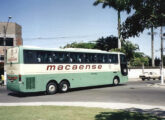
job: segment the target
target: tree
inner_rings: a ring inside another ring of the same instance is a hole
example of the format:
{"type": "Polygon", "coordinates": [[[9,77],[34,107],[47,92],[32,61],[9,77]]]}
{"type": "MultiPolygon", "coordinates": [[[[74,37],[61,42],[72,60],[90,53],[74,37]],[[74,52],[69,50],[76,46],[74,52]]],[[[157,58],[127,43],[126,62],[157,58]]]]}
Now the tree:
{"type": "Polygon", "coordinates": [[[133,60],[132,58],[130,62],[131,66],[144,66],[142,65],[148,66],[149,64],[149,57],[144,54],[145,53],[139,52],[135,52],[133,60]]]}
{"type": "Polygon", "coordinates": [[[128,61],[134,60],[135,56],[136,58],[138,57],[140,58],[145,56],[144,53],[139,53],[135,51],[139,50],[139,46],[136,44],[131,43],[133,42],[127,41],[123,41],[121,42],[122,46],[122,48],[120,49],[117,48],[117,42],[118,38],[114,36],[110,35],[112,36],[104,37],[106,38],[102,37],[100,38],[95,42],[97,43],[80,43],[74,42],[70,44],[66,44],[68,45],[64,46],[64,48],[81,48],[94,49],[98,49],[106,51],[116,51],[125,53],[128,61]]]}
{"type": "Polygon", "coordinates": [[[121,52],[125,53],[128,60],[129,61],[134,58],[135,55],[137,50],[139,50],[139,46],[136,44],[131,43],[133,42],[127,41],[122,41],[122,45],[121,52]]]}
{"type": "Polygon", "coordinates": [[[152,67],[155,67],[154,54],[154,34],[156,34],[154,31],[154,27],[152,25],[151,30],[152,31],[147,34],[151,35],[151,53],[152,63],[152,67]]]}
{"type": "Polygon", "coordinates": [[[96,45],[95,43],[81,43],[73,42],[73,43],[65,45],[63,48],[83,48],[90,49],[94,49],[96,45]]]}
{"type": "Polygon", "coordinates": [[[137,50],[139,50],[139,46],[136,44],[131,43],[133,42],[127,41],[123,41],[121,42],[122,46],[121,49],[112,49],[109,51],[116,51],[125,53],[127,60],[130,61],[133,59],[134,59],[134,57],[136,53],[137,50]]]}
{"type": "Polygon", "coordinates": [[[129,37],[132,37],[139,36],[141,32],[142,32],[146,29],[152,28],[151,29],[151,48],[152,64],[153,68],[154,66],[154,37],[153,28],[156,27],[154,28],[165,25],[165,4],[164,0],[132,0],[130,4],[135,11],[135,12],[132,16],[128,17],[124,23],[122,25],[121,34],[122,32],[122,37],[125,39],[129,37]]]}
{"type": "Polygon", "coordinates": [[[104,8],[108,6],[113,8],[117,11],[118,17],[118,48],[121,48],[120,43],[121,45],[121,31],[120,33],[121,29],[121,21],[120,12],[123,11],[127,11],[127,13],[130,13],[131,10],[130,5],[130,0],[96,0],[94,3],[95,6],[101,3],[102,3],[102,7],[104,8]]]}
{"type": "Polygon", "coordinates": [[[139,36],[141,32],[142,32],[146,29],[148,29],[152,27],[157,27],[165,25],[165,4],[164,0],[132,0],[130,4],[130,5],[135,11],[133,15],[128,17],[122,25],[121,32],[123,38],[125,39],[131,37],[139,36]]]}
{"type": "Polygon", "coordinates": [[[106,37],[105,38],[103,37],[99,38],[96,42],[96,44],[95,48],[98,49],[108,51],[112,49],[113,49],[117,48],[118,44],[118,38],[114,36],[110,35],[112,36],[106,37]]]}

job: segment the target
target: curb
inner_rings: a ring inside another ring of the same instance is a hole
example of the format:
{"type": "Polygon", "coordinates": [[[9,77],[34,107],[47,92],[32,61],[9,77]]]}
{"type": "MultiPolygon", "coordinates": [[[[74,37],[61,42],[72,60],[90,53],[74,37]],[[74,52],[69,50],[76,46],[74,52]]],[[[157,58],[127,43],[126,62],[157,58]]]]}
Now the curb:
{"type": "Polygon", "coordinates": [[[165,106],[159,106],[143,105],[137,104],[121,103],[113,103],[97,102],[29,102],[27,103],[0,103],[0,106],[51,106],[49,105],[54,106],[72,106],[87,107],[95,107],[104,108],[119,109],[127,109],[131,108],[144,109],[160,109],[165,111],[165,106]]]}

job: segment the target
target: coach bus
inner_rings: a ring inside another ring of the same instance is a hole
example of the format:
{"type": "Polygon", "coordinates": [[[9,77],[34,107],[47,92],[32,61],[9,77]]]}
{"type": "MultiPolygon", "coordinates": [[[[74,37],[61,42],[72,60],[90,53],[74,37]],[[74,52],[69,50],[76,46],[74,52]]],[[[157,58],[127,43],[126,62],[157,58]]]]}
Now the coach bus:
{"type": "Polygon", "coordinates": [[[58,49],[45,49],[34,47],[29,47],[22,46],[18,47],[14,47],[7,50],[7,62],[6,66],[7,76],[7,88],[12,91],[24,93],[31,92],[36,92],[45,91],[49,94],[54,94],[57,92],[67,92],[71,88],[85,87],[112,84],[116,86],[121,83],[124,83],[128,81],[128,76],[127,63],[126,58],[124,54],[119,52],[108,52],[99,50],[83,49],[76,48],[58,49]]]}

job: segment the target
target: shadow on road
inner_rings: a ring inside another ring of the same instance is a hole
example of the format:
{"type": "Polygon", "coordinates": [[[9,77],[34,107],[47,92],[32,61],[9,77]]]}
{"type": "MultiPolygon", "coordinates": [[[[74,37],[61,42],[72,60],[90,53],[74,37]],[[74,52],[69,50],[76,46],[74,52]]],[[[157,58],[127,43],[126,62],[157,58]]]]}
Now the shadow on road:
{"type": "Polygon", "coordinates": [[[29,93],[19,93],[15,92],[11,92],[7,94],[10,96],[22,98],[20,97],[32,97],[41,96],[45,95],[45,92],[41,92],[29,93]]]}
{"type": "Polygon", "coordinates": [[[122,110],[118,112],[102,112],[98,114],[95,116],[95,120],[165,120],[165,119],[163,119],[165,116],[165,111],[155,108],[157,109],[149,109],[145,110],[136,108],[132,108],[128,109],[122,110]]]}
{"type": "Polygon", "coordinates": [[[94,86],[87,87],[75,88],[70,89],[69,92],[73,92],[76,91],[74,92],[84,90],[94,89],[101,88],[112,87],[125,86],[127,84],[120,84],[117,86],[113,86],[111,83],[110,85],[106,85],[94,86]]]}
{"type": "MultiPolygon", "coordinates": [[[[130,108],[125,110],[132,112],[137,112],[146,114],[150,114],[158,116],[165,118],[165,111],[158,108],[150,109],[142,109],[134,108],[130,108]]],[[[165,119],[164,118],[164,120],[165,120],[165,119]]]]}

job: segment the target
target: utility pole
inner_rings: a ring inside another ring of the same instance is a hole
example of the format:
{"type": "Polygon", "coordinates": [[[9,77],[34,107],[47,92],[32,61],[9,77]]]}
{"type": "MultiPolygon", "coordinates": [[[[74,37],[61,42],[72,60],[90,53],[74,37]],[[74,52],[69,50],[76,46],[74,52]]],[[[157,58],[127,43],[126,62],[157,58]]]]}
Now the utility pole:
{"type": "Polygon", "coordinates": [[[161,43],[161,68],[160,66],[161,70],[160,69],[161,73],[161,84],[164,85],[164,77],[163,73],[164,75],[163,69],[164,71],[163,64],[163,29],[161,25],[160,31],[161,43]]]}

